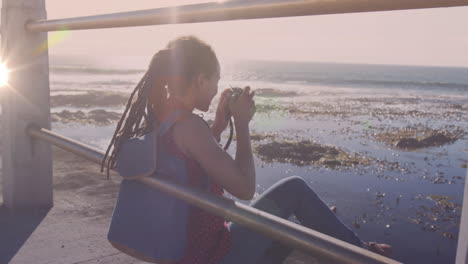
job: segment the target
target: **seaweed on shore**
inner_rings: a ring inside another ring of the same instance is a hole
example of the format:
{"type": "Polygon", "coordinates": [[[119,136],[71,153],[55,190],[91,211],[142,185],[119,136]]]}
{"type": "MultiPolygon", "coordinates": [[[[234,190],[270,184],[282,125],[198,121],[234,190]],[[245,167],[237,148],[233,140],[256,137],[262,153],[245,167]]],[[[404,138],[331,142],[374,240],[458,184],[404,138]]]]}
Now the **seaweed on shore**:
{"type": "Polygon", "coordinates": [[[338,117],[344,118],[349,117],[351,113],[350,109],[345,108],[341,105],[336,105],[328,104],[320,102],[310,102],[305,104],[304,103],[291,105],[287,109],[290,114],[304,115],[313,116],[318,116],[322,115],[338,117]]]}
{"type": "Polygon", "coordinates": [[[268,143],[258,145],[255,149],[261,159],[268,162],[283,162],[290,163],[301,166],[314,164],[319,165],[323,165],[329,167],[345,166],[366,165],[370,164],[370,160],[364,157],[358,155],[346,153],[346,152],[333,146],[323,145],[306,140],[296,142],[292,142],[288,141],[280,142],[275,141],[268,143]]]}
{"type": "Polygon", "coordinates": [[[455,239],[457,238],[456,234],[451,233],[454,227],[460,226],[461,205],[453,201],[451,197],[439,195],[430,195],[426,197],[426,199],[433,202],[429,205],[419,205],[415,211],[415,216],[409,218],[410,222],[420,225],[422,230],[436,232],[450,239],[455,239]]]}
{"type": "Polygon", "coordinates": [[[436,130],[425,126],[410,126],[412,127],[396,128],[374,134],[374,136],[377,140],[401,149],[416,149],[443,145],[452,143],[464,137],[466,133],[463,129],[457,127],[455,128],[448,128],[436,130]]]}
{"type": "Polygon", "coordinates": [[[296,92],[292,91],[287,91],[279,90],[271,88],[259,88],[261,89],[256,89],[255,92],[256,96],[263,97],[291,97],[300,95],[296,92]]]}
{"type": "Polygon", "coordinates": [[[84,94],[68,95],[60,94],[51,96],[51,106],[54,107],[62,106],[83,107],[88,107],[99,106],[103,107],[114,106],[123,106],[128,101],[129,95],[124,93],[115,92],[93,91],[89,91],[84,94]]]}
{"type": "Polygon", "coordinates": [[[459,104],[448,103],[442,99],[426,100],[419,98],[389,97],[379,97],[347,98],[347,97],[336,101],[332,101],[308,102],[297,103],[288,107],[288,113],[308,118],[318,116],[331,116],[341,118],[352,118],[366,116],[371,117],[379,121],[386,120],[398,120],[410,118],[418,119],[422,118],[427,119],[427,118],[448,121],[466,121],[467,107],[459,104]]]}
{"type": "Polygon", "coordinates": [[[260,141],[269,139],[273,139],[277,136],[273,134],[263,134],[255,133],[251,133],[250,135],[250,139],[253,141],[260,141]]]}
{"type": "Polygon", "coordinates": [[[275,111],[285,111],[286,109],[285,107],[278,104],[268,103],[257,103],[256,106],[256,112],[259,113],[269,113],[275,111]]]}
{"type": "Polygon", "coordinates": [[[95,109],[97,110],[92,110],[87,113],[79,110],[79,111],[74,112],[66,110],[62,110],[61,112],[52,113],[51,116],[53,122],[57,122],[66,123],[75,122],[85,124],[104,125],[108,125],[115,121],[118,121],[121,117],[121,113],[111,112],[101,109],[95,109]]]}

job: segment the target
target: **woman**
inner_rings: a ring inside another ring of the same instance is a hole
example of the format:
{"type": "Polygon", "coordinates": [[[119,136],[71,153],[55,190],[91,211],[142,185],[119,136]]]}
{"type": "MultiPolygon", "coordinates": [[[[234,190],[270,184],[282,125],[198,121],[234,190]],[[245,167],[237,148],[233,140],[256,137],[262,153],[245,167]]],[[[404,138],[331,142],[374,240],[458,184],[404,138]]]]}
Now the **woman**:
{"type": "MultiPolygon", "coordinates": [[[[178,167],[184,167],[183,172],[174,171],[173,175],[187,172],[191,186],[198,187],[207,177],[209,184],[209,191],[214,195],[223,196],[224,189],[241,200],[251,200],[254,196],[256,184],[255,168],[249,133],[249,123],[255,113],[254,92],[247,86],[238,98],[229,102],[226,95],[227,89],[221,96],[214,121],[211,128],[198,116],[191,112],[195,109],[207,112],[213,98],[217,93],[220,76],[220,66],[213,48],[192,36],[179,38],[169,43],[166,49],[159,51],[153,58],[147,72],[130,97],[129,102],[107,151],[106,158],[111,147],[115,147],[108,162],[108,168],[113,166],[118,150],[120,139],[146,131],[151,125],[153,115],[159,125],[170,120],[170,124],[163,134],[161,143],[165,149],[157,155],[170,155],[172,160],[182,161],[178,167]],[[228,125],[228,114],[232,114],[235,126],[237,150],[234,159],[219,146],[220,135],[228,125]],[[137,91],[137,98],[132,99],[137,91]],[[128,117],[124,118],[129,110],[128,117]]],[[[177,263],[181,264],[256,263],[263,261],[267,263],[281,263],[291,250],[273,242],[269,239],[234,223],[227,224],[225,220],[195,207],[191,207],[190,212],[187,242],[184,255],[177,263]],[[271,249],[276,250],[272,261],[271,249]]],[[[305,226],[361,247],[366,247],[383,255],[388,252],[389,246],[375,243],[363,243],[354,232],[344,225],[300,177],[290,177],[277,183],[253,201],[252,206],[284,218],[294,215],[305,226]]],[[[124,249],[114,244],[119,250],[124,249]]]]}

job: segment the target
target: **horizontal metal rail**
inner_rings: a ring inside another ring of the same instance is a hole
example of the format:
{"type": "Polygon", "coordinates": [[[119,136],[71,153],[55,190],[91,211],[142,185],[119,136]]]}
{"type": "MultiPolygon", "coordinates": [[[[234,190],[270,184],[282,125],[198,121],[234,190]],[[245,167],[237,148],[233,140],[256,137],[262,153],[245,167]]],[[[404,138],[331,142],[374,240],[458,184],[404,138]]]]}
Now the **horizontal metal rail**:
{"type": "MultiPolygon", "coordinates": [[[[265,212],[223,197],[217,197],[204,192],[174,183],[169,180],[162,178],[151,178],[147,178],[139,179],[140,182],[152,187],[168,193],[191,204],[206,210],[214,214],[221,216],[227,220],[235,222],[250,228],[275,240],[281,241],[293,247],[301,250],[312,255],[335,261],[337,263],[389,263],[393,264],[398,262],[363,249],[318,232],[265,212]]],[[[57,134],[45,129],[34,126],[28,127],[28,134],[34,138],[43,140],[63,149],[69,151],[96,163],[100,164],[104,156],[102,152],[76,141],[57,134]]]]}
{"type": "Polygon", "coordinates": [[[287,1],[273,0],[239,0],[232,1],[209,3],[152,9],[92,16],[30,22],[25,26],[29,32],[40,32],[66,30],[75,30],[139,26],[204,22],[238,20],[303,16],[348,13],[417,9],[462,6],[468,6],[468,0],[338,0],[291,0],[287,1]]]}
{"type": "Polygon", "coordinates": [[[104,156],[102,152],[75,140],[62,136],[51,131],[46,129],[40,128],[32,124],[28,129],[28,133],[34,138],[43,140],[56,146],[85,158],[93,162],[100,164],[104,156]]]}

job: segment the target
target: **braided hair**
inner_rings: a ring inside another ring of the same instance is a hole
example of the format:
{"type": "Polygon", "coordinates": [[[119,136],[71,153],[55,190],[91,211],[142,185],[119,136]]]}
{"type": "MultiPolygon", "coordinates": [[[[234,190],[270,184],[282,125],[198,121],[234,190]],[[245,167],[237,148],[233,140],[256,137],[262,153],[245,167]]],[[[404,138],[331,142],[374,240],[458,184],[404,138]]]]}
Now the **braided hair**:
{"type": "Polygon", "coordinates": [[[173,87],[169,85],[171,77],[183,78],[188,84],[196,76],[201,73],[207,76],[211,76],[218,70],[219,64],[215,53],[210,46],[197,38],[192,36],[188,36],[178,38],[170,42],[165,49],[161,50],[154,55],[147,70],[129,97],[127,104],[102,161],[101,166],[102,173],[107,160],[107,178],[109,178],[109,170],[115,168],[116,159],[122,142],[130,138],[141,136],[155,129],[154,125],[155,121],[160,120],[162,112],[168,97],[168,91],[170,95],[173,87]],[[158,120],[152,120],[153,115],[158,120]]]}

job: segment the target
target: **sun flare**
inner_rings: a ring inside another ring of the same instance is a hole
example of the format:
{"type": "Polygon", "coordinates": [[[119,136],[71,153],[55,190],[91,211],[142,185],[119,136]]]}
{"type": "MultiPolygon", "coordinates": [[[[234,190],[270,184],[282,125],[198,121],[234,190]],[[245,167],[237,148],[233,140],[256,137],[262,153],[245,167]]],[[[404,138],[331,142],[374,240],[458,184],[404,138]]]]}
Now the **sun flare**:
{"type": "Polygon", "coordinates": [[[0,64],[0,86],[3,86],[7,84],[8,82],[8,77],[9,71],[6,66],[5,64],[0,64]]]}

